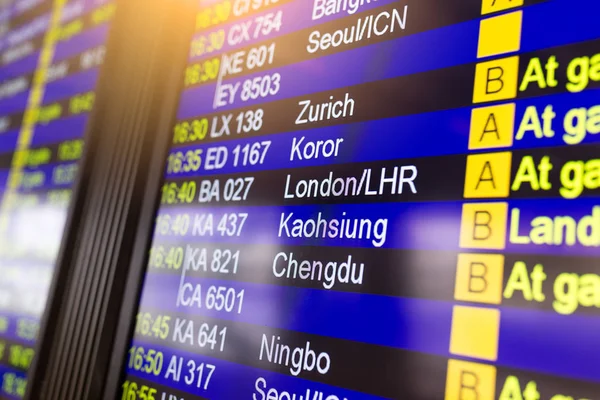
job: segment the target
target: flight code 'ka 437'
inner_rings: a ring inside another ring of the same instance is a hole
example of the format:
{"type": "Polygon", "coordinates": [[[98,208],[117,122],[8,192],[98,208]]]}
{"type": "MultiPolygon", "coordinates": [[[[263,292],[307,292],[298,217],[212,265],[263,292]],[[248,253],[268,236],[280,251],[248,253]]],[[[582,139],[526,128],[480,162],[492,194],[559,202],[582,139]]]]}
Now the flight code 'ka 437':
{"type": "Polygon", "coordinates": [[[215,236],[230,237],[240,237],[243,227],[248,216],[248,213],[226,213],[219,217],[209,213],[202,213],[200,214],[194,214],[193,222],[190,214],[161,215],[157,217],[156,228],[156,232],[161,235],[168,236],[184,236],[190,233],[194,236],[198,236],[211,237],[215,236]]]}

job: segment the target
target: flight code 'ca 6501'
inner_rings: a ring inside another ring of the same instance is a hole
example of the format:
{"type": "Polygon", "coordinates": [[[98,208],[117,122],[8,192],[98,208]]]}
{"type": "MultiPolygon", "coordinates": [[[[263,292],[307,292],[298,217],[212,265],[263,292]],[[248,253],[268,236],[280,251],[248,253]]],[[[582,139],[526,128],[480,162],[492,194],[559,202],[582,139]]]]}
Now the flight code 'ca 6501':
{"type": "Polygon", "coordinates": [[[242,310],[245,290],[243,289],[239,290],[229,287],[211,285],[207,289],[200,284],[193,284],[188,282],[182,284],[177,295],[177,304],[186,307],[193,307],[221,312],[241,314],[242,310]]]}

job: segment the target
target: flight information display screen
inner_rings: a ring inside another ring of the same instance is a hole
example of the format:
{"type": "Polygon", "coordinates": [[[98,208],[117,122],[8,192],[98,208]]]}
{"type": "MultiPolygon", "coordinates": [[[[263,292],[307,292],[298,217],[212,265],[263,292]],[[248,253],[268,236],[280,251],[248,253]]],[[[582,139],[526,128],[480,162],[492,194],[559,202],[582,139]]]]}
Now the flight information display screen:
{"type": "Polygon", "coordinates": [[[200,3],[166,168],[134,336],[124,363],[127,374],[122,383],[122,399],[370,400],[374,399],[447,400],[569,400],[600,399],[600,257],[600,25],[596,22],[600,7],[598,0],[205,0],[200,3]]]}
{"type": "Polygon", "coordinates": [[[0,398],[21,398],[26,391],[26,373],[32,361],[41,317],[44,311],[57,255],[60,245],[72,189],[83,147],[83,136],[88,115],[94,103],[94,93],[99,67],[103,63],[109,23],[114,13],[114,2],[103,0],[19,0],[4,2],[0,12],[0,188],[1,195],[0,217],[0,398]]]}

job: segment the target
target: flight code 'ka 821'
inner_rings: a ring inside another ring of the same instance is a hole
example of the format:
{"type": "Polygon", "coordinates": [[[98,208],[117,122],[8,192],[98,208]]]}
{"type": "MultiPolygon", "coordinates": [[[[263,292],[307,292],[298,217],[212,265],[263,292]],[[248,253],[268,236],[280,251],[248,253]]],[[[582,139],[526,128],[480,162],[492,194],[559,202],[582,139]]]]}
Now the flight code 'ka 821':
{"type": "Polygon", "coordinates": [[[188,245],[184,246],[164,246],[160,245],[152,248],[150,252],[149,263],[150,268],[156,269],[171,270],[179,271],[183,265],[184,271],[203,272],[207,272],[224,275],[231,274],[236,274],[238,270],[240,255],[240,250],[234,250],[226,248],[213,248],[209,249],[204,247],[199,248],[188,245]]]}

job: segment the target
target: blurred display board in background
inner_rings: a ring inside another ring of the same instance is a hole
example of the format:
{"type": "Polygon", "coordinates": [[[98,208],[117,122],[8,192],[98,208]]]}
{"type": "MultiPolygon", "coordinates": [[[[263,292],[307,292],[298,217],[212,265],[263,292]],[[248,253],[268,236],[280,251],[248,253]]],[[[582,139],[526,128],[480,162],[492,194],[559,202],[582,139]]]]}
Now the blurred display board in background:
{"type": "Polygon", "coordinates": [[[0,185],[2,196],[0,217],[0,398],[21,398],[25,392],[28,370],[34,355],[34,346],[38,338],[39,322],[44,311],[78,167],[84,146],[84,133],[88,116],[94,104],[97,75],[105,56],[105,42],[116,5],[111,0],[16,0],[3,2],[0,15],[0,185]]]}

